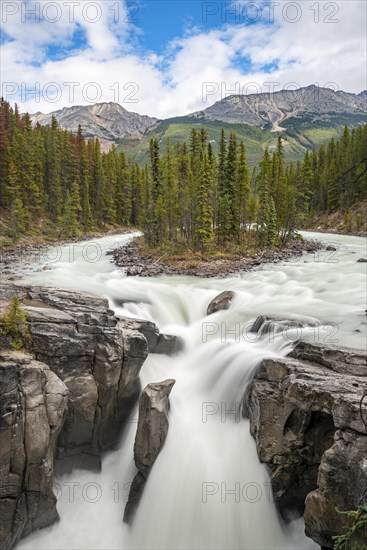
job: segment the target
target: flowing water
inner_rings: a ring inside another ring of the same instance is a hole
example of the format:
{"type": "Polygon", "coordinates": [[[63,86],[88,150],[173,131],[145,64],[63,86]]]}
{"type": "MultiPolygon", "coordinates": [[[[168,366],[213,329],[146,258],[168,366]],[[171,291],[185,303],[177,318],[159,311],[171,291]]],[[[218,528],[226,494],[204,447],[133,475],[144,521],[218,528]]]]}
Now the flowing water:
{"type": "Polygon", "coordinates": [[[151,354],[141,370],[142,385],[170,378],[177,380],[170,397],[169,429],[167,439],[150,475],[131,531],[121,521],[129,488],[136,471],[133,461],[133,446],[138,414],[134,412],[123,435],[119,449],[105,457],[100,475],[78,470],[57,480],[55,485],[61,522],[52,527],[35,533],[19,543],[18,549],[185,549],[309,549],[318,547],[303,535],[302,521],[296,521],[285,527],[277,515],[266,470],[258,460],[254,441],[249,432],[249,423],[241,418],[240,403],[247,383],[262,357],[285,356],[299,337],[313,341],[363,348],[366,343],[366,264],[356,262],[359,257],[366,257],[366,240],[361,238],[306,233],[311,237],[333,244],[337,250],[333,252],[322,251],[275,265],[267,265],[248,273],[238,273],[224,280],[181,277],[141,278],[126,278],[121,270],[116,269],[106,251],[129,240],[130,235],[105,237],[94,242],[51,249],[46,256],[18,268],[25,282],[87,291],[107,297],[118,315],[153,320],[163,332],[180,335],[184,339],[185,349],[174,358],[151,354]],[[269,332],[260,336],[251,333],[250,327],[258,315],[275,315],[302,321],[304,328],[269,332]],[[235,290],[236,296],[230,309],[206,317],[206,307],[221,290],[235,290]]]}

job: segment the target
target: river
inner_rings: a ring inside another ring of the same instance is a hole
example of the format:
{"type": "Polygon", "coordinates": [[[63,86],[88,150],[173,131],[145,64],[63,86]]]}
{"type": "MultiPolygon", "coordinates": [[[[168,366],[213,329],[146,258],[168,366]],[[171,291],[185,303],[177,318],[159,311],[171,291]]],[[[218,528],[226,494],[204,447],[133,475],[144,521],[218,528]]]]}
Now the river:
{"type": "Polygon", "coordinates": [[[141,370],[142,385],[170,378],[177,380],[170,397],[169,431],[165,445],[156,462],[147,483],[132,530],[122,524],[123,511],[131,482],[136,472],[133,462],[133,446],[136,428],[137,414],[133,413],[118,450],[105,456],[100,475],[80,470],[56,480],[55,489],[61,521],[52,527],[33,534],[19,543],[17,549],[179,549],[310,549],[319,547],[303,535],[303,521],[297,520],[285,526],[278,516],[271,494],[267,472],[258,459],[255,444],[249,432],[249,423],[241,418],[239,405],[246,386],[260,360],[267,356],[286,356],[297,338],[361,348],[366,344],[366,264],[356,262],[366,255],[366,240],[362,238],[311,233],[303,233],[306,237],[318,239],[335,247],[336,251],[323,250],[273,265],[265,265],[252,272],[240,273],[223,280],[180,277],[128,278],[112,264],[105,252],[128,241],[132,235],[110,236],[90,242],[52,248],[37,259],[19,266],[23,282],[86,291],[107,297],[117,315],[153,320],[163,332],[180,335],[184,339],[185,349],[174,358],[151,354],[141,370]],[[248,330],[258,315],[277,315],[302,321],[310,327],[268,333],[260,338],[248,330]],[[234,290],[236,294],[230,309],[206,318],[206,307],[221,290],[234,290]]]}

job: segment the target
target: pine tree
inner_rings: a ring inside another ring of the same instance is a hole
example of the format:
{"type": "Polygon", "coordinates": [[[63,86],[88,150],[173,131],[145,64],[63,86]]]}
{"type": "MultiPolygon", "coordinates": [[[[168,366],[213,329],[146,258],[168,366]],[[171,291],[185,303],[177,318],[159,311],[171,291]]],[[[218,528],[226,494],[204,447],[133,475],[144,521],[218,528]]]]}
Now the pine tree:
{"type": "Polygon", "coordinates": [[[274,200],[271,196],[270,200],[269,211],[267,230],[267,245],[271,247],[272,246],[274,245],[276,239],[277,233],[277,215],[274,200]]]}
{"type": "Polygon", "coordinates": [[[237,160],[237,139],[235,133],[230,134],[229,142],[226,166],[226,177],[225,190],[226,202],[228,206],[228,226],[225,237],[228,240],[233,240],[238,241],[239,237],[240,223],[240,195],[238,187],[237,160]]]}
{"type": "Polygon", "coordinates": [[[153,138],[150,143],[150,159],[152,183],[151,201],[149,207],[149,213],[147,217],[147,224],[146,229],[147,239],[150,245],[155,246],[163,242],[163,223],[165,212],[164,204],[162,192],[161,167],[159,145],[157,139],[153,138]]]}
{"type": "Polygon", "coordinates": [[[82,209],[80,201],[79,187],[76,181],[72,185],[71,190],[66,192],[66,197],[65,201],[64,208],[60,221],[60,235],[67,237],[77,237],[81,235],[79,216],[82,209]]]}
{"type": "Polygon", "coordinates": [[[21,199],[17,196],[15,196],[11,204],[10,215],[10,226],[12,230],[12,233],[14,240],[18,240],[20,236],[25,230],[25,221],[24,223],[25,214],[24,205],[21,199]]]}
{"type": "Polygon", "coordinates": [[[195,225],[196,245],[200,251],[204,251],[205,246],[209,243],[212,237],[212,224],[213,214],[211,200],[212,178],[211,169],[207,153],[203,152],[202,173],[198,183],[196,198],[196,221],[195,225]]]}
{"type": "Polygon", "coordinates": [[[177,177],[178,199],[178,203],[180,206],[180,218],[179,222],[180,230],[180,236],[187,245],[192,241],[192,186],[193,178],[190,163],[190,159],[188,149],[185,142],[182,146],[178,146],[177,153],[177,177]]]}
{"type": "Polygon", "coordinates": [[[271,162],[268,150],[266,149],[262,160],[260,163],[260,168],[257,180],[257,191],[260,205],[258,215],[257,225],[258,241],[259,245],[262,246],[266,245],[267,241],[267,228],[269,223],[270,209],[270,187],[272,168],[271,162]]]}
{"type": "Polygon", "coordinates": [[[247,165],[246,158],[246,152],[244,142],[240,142],[240,150],[238,166],[238,181],[237,188],[238,186],[239,212],[239,226],[240,230],[245,227],[248,222],[249,214],[249,203],[251,190],[250,181],[249,169],[247,165]]]}
{"type": "Polygon", "coordinates": [[[61,136],[56,118],[53,115],[51,123],[51,129],[47,136],[46,155],[46,170],[45,179],[46,189],[48,196],[48,211],[53,222],[56,222],[61,214],[63,205],[63,198],[61,184],[61,174],[62,170],[60,154],[60,148],[61,136]]]}
{"type": "Polygon", "coordinates": [[[227,179],[227,147],[224,129],[221,133],[219,157],[218,158],[218,181],[217,190],[218,188],[217,197],[217,213],[216,218],[217,228],[218,244],[224,244],[228,238],[231,230],[231,198],[228,192],[227,179]]]}

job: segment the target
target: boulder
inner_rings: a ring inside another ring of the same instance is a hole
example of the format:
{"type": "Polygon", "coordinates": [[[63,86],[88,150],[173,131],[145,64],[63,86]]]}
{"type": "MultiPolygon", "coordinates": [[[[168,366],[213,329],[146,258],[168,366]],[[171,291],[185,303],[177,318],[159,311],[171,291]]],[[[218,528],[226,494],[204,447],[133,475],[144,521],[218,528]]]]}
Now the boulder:
{"type": "Polygon", "coordinates": [[[307,327],[315,327],[321,323],[316,318],[304,316],[296,316],[292,318],[288,315],[287,317],[272,315],[271,316],[263,315],[256,318],[251,328],[251,332],[255,333],[268,334],[272,332],[275,333],[286,331],[289,329],[301,329],[307,327]]]}
{"type": "Polygon", "coordinates": [[[131,266],[126,268],[126,275],[131,277],[140,275],[142,273],[143,269],[143,267],[141,266],[131,266]]]}
{"type": "Polygon", "coordinates": [[[134,479],[130,491],[128,501],[125,508],[124,517],[124,522],[131,523],[133,519],[144,489],[145,484],[154,463],[164,444],[168,430],[168,419],[169,395],[176,380],[169,379],[159,383],[148,384],[141,394],[139,404],[139,416],[134,448],[134,458],[136,466],[139,470],[134,479]]]}
{"type": "Polygon", "coordinates": [[[122,322],[124,329],[128,329],[140,332],[146,339],[149,353],[163,354],[168,355],[174,355],[183,349],[183,340],[178,336],[172,335],[168,335],[161,333],[155,323],[146,320],[136,319],[128,319],[124,318],[122,322]]]}
{"type": "Polygon", "coordinates": [[[57,520],[56,499],[53,490],[54,457],[58,437],[66,416],[68,396],[68,390],[65,384],[44,364],[36,360],[31,356],[17,351],[0,351],[0,438],[0,546],[5,550],[12,548],[20,538],[37,529],[51,525],[57,520]]]}
{"type": "Polygon", "coordinates": [[[360,258],[356,261],[359,263],[367,263],[367,259],[365,258],[360,258]]]}
{"type": "Polygon", "coordinates": [[[336,507],[343,510],[355,509],[364,500],[367,483],[367,471],[365,459],[367,446],[367,431],[361,408],[361,401],[367,390],[367,373],[366,356],[364,351],[300,342],[292,353],[292,357],[266,359],[260,364],[252,382],[246,392],[244,403],[244,416],[250,419],[251,432],[255,439],[260,460],[267,465],[270,473],[275,502],[284,518],[297,511],[300,516],[304,513],[306,534],[325,548],[332,547],[332,536],[343,533],[350,520],[334,512],[336,507]]]}
{"type": "Polygon", "coordinates": [[[207,311],[207,315],[210,315],[219,311],[228,309],[230,306],[235,294],[233,291],[224,291],[212,300],[208,306],[207,311]]]}
{"type": "Polygon", "coordinates": [[[151,352],[156,347],[160,333],[158,327],[153,322],[142,319],[128,319],[122,318],[121,322],[122,322],[124,328],[140,332],[146,339],[148,347],[148,351],[151,352]]]}
{"type": "Polygon", "coordinates": [[[156,345],[152,351],[152,353],[159,354],[163,354],[171,356],[181,351],[182,351],[184,344],[182,339],[176,335],[172,335],[160,334],[156,345]]]}

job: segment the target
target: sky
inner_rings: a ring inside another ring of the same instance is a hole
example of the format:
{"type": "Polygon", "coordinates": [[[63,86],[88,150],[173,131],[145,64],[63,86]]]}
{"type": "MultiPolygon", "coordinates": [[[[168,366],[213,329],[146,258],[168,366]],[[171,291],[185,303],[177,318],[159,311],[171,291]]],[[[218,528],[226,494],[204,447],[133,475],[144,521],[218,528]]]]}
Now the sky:
{"type": "Polygon", "coordinates": [[[130,111],[162,118],[184,115],[205,108],[233,93],[246,94],[296,88],[312,84],[357,93],[366,89],[366,0],[297,0],[229,0],[225,1],[189,0],[1,0],[0,71],[2,96],[13,104],[17,102],[21,111],[48,113],[65,107],[115,101],[130,111]]]}

